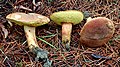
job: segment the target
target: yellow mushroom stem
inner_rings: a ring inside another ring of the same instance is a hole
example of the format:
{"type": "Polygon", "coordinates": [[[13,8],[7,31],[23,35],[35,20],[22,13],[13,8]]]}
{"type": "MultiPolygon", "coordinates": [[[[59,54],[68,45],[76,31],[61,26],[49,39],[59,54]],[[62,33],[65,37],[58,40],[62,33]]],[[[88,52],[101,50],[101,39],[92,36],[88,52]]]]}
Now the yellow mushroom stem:
{"type": "Polygon", "coordinates": [[[34,51],[32,50],[35,49],[37,47],[39,47],[37,43],[35,32],[35,27],[25,26],[24,25],[24,29],[27,40],[30,51],[34,51]]]}
{"type": "Polygon", "coordinates": [[[66,46],[67,49],[71,48],[70,47],[71,35],[72,28],[72,24],[70,23],[62,23],[62,44],[66,46]]]}

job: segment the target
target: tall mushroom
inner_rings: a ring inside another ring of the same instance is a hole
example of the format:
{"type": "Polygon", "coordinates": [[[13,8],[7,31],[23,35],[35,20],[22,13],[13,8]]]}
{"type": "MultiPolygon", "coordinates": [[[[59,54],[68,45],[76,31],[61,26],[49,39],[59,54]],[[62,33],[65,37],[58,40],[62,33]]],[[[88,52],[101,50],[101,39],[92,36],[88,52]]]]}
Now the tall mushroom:
{"type": "Polygon", "coordinates": [[[24,14],[26,13],[15,12],[17,13],[12,13],[8,15],[7,16],[6,18],[12,22],[13,22],[19,25],[24,26],[24,29],[28,44],[30,50],[37,55],[36,59],[38,60],[39,58],[44,59],[44,58],[48,58],[48,55],[47,57],[48,53],[46,50],[41,49],[38,45],[36,38],[35,31],[35,27],[40,26],[46,24],[50,21],[49,18],[46,17],[39,14],[33,13],[24,14]]]}
{"type": "Polygon", "coordinates": [[[66,49],[69,49],[70,45],[70,41],[71,35],[72,25],[78,24],[79,23],[83,20],[83,16],[82,12],[74,10],[69,10],[65,11],[62,11],[53,13],[50,17],[52,21],[53,20],[56,24],[61,25],[62,25],[62,45],[63,43],[66,47],[66,49]]]}
{"type": "Polygon", "coordinates": [[[109,19],[104,17],[96,17],[98,18],[95,18],[91,19],[93,18],[88,18],[87,21],[81,30],[80,34],[81,38],[80,36],[80,42],[84,45],[91,47],[99,47],[103,45],[110,40],[111,37],[113,36],[115,28],[113,23],[114,22],[109,19]]]}

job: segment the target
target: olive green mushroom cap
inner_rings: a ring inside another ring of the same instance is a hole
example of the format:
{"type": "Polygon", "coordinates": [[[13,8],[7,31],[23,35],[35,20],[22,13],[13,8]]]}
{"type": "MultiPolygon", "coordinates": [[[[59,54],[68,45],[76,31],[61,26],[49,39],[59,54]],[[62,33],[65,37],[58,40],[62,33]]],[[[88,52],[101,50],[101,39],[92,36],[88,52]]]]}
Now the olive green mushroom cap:
{"type": "Polygon", "coordinates": [[[12,13],[6,16],[7,19],[10,20],[10,21],[22,26],[22,25],[31,26],[36,26],[34,27],[39,26],[46,24],[50,21],[49,18],[46,17],[42,15],[34,13],[30,13],[26,14],[27,13],[15,12],[17,13],[12,13]]]}
{"type": "Polygon", "coordinates": [[[82,12],[74,10],[69,10],[65,11],[62,11],[53,13],[50,17],[51,19],[52,20],[59,25],[61,25],[62,22],[71,23],[74,25],[79,23],[83,20],[83,16],[82,12]]]}

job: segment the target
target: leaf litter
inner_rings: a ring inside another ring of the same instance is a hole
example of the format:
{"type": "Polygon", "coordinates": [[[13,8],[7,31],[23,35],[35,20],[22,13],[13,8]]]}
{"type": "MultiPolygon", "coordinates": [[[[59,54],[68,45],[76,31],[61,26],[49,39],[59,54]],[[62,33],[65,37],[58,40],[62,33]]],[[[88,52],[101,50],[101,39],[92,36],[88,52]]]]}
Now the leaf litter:
{"type": "MultiPolygon", "coordinates": [[[[31,1],[27,0],[7,0],[6,3],[4,1],[2,2],[6,4],[1,4],[2,6],[0,11],[0,15],[5,18],[6,15],[12,12],[22,12],[29,13],[33,12],[38,13],[44,15],[48,17],[54,12],[66,10],[79,10],[83,12],[88,17],[95,17],[104,16],[114,21],[115,27],[116,27],[115,31],[114,36],[109,42],[105,44],[105,46],[97,48],[91,48],[80,45],[79,40],[80,36],[79,33],[84,24],[86,20],[86,19],[80,24],[73,26],[73,29],[71,37],[71,47],[70,51],[66,52],[65,49],[61,43],[61,26],[59,26],[53,23],[53,21],[51,21],[48,25],[40,26],[42,27],[37,27],[36,31],[37,36],[41,38],[44,39],[45,42],[42,41],[38,39],[38,43],[40,47],[44,49],[49,51],[49,59],[53,60],[52,61],[52,66],[55,67],[80,67],[84,66],[89,67],[114,67],[119,67],[120,65],[120,42],[119,38],[120,32],[120,26],[119,28],[120,22],[120,11],[119,13],[120,8],[120,4],[119,0],[74,0],[36,0],[31,1]],[[48,45],[46,44],[48,43],[55,47],[59,49],[57,50],[48,45]],[[109,57],[113,59],[101,59],[104,57],[109,57]],[[56,35],[50,35],[48,32],[48,31],[56,35]],[[98,58],[97,60],[94,58],[98,58]]],[[[23,32],[23,27],[13,24],[14,25],[10,28],[6,25],[9,24],[5,22],[1,22],[0,25],[1,25],[0,28],[0,46],[3,46],[1,47],[0,47],[3,52],[1,53],[0,51],[0,66],[4,67],[9,66],[22,66],[20,67],[30,66],[28,67],[35,66],[40,67],[44,64],[43,63],[42,61],[36,62],[34,58],[35,57],[33,53],[29,51],[28,47],[27,46],[26,40],[25,35],[23,32]],[[9,59],[9,60],[4,59],[6,55],[9,59]],[[6,32],[6,30],[10,32],[8,35],[6,32]],[[1,61],[6,60],[5,62],[4,63],[1,61]]]]}

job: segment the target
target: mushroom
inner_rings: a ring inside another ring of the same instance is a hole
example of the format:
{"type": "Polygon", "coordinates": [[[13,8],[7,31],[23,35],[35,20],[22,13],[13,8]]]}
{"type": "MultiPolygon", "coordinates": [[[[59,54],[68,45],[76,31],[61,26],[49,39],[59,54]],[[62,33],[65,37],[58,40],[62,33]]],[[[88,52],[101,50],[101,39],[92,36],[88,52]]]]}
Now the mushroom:
{"type": "Polygon", "coordinates": [[[66,11],[61,11],[53,13],[50,17],[52,21],[53,20],[56,24],[61,25],[62,25],[62,45],[63,43],[66,47],[66,49],[69,49],[70,47],[70,41],[71,39],[70,40],[71,36],[72,25],[74,25],[79,23],[83,20],[83,16],[82,12],[74,10],[68,10],[66,11]]]}
{"type": "Polygon", "coordinates": [[[114,33],[115,28],[113,23],[114,22],[109,19],[104,17],[96,17],[98,18],[95,18],[91,19],[93,18],[88,18],[87,21],[81,30],[80,34],[81,38],[80,36],[80,42],[84,45],[88,46],[89,47],[99,47],[103,45],[108,42],[113,35],[114,33]]]}
{"type": "Polygon", "coordinates": [[[40,26],[46,24],[50,21],[49,18],[46,17],[39,14],[33,13],[29,13],[27,14],[19,12],[15,12],[17,13],[12,13],[6,16],[6,18],[10,21],[15,23],[21,26],[24,26],[24,29],[28,44],[30,51],[31,51],[37,55],[36,60],[39,60],[39,58],[44,59],[45,58],[49,58],[47,57],[48,53],[47,51],[40,48],[37,42],[35,32],[35,27],[40,26]]]}

